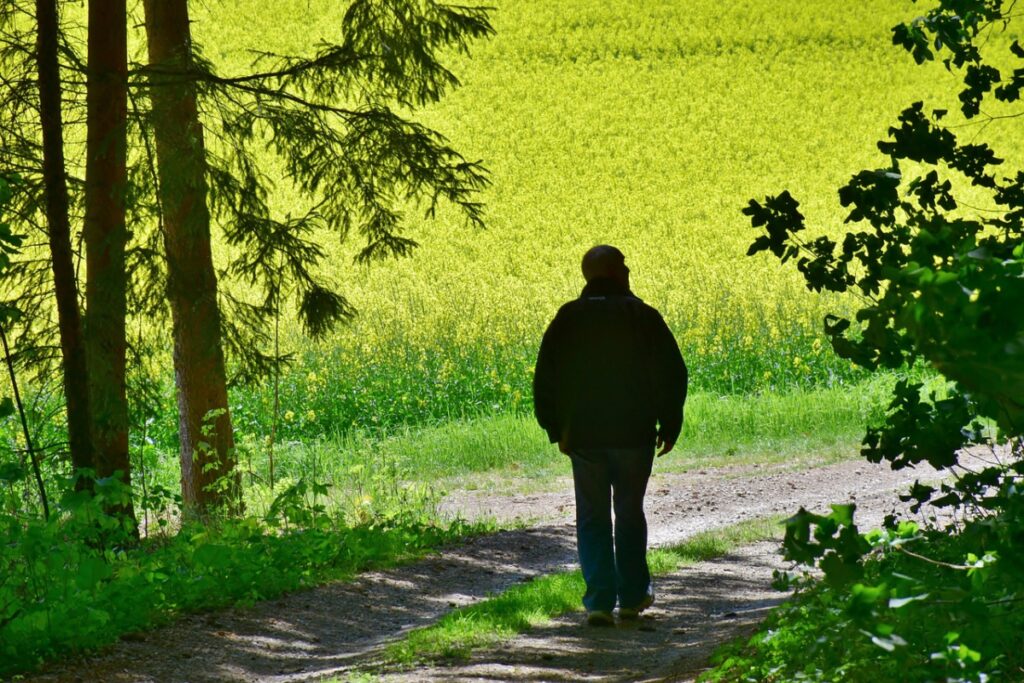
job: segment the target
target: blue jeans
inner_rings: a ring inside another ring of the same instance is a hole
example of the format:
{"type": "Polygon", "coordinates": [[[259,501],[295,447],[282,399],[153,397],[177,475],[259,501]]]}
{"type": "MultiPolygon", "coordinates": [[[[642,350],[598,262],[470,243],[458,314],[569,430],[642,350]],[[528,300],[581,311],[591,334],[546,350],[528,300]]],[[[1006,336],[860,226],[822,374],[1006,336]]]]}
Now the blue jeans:
{"type": "Polygon", "coordinates": [[[653,449],[582,449],[571,452],[576,503],[577,536],[579,559],[586,586],[583,604],[588,611],[614,609],[617,601],[620,607],[636,607],[651,590],[650,574],[646,559],[647,527],[643,507],[643,501],[653,462],[653,449]],[[614,534],[612,519],[612,498],[614,502],[614,534]]]}

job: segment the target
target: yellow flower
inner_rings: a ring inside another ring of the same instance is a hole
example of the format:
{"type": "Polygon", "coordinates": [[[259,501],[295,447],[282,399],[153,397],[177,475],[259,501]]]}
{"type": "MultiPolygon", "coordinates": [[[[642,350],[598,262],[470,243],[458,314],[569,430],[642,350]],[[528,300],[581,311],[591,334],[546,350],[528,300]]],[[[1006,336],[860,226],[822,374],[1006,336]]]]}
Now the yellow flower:
{"type": "Polygon", "coordinates": [[[315,421],[316,419],[316,414],[314,410],[311,409],[306,411],[306,417],[307,421],[315,421]]]}
{"type": "Polygon", "coordinates": [[[284,420],[289,422],[293,420],[295,416],[294,412],[290,410],[289,410],[284,413],[284,420]]]}

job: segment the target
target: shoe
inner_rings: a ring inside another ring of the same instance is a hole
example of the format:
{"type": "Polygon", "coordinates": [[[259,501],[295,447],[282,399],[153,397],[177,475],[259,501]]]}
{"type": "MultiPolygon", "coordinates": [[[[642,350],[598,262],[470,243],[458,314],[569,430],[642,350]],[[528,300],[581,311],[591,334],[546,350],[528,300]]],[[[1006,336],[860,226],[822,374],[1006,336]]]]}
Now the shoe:
{"type": "Polygon", "coordinates": [[[586,623],[590,626],[602,627],[607,626],[614,626],[615,622],[613,615],[610,611],[602,610],[593,610],[587,612],[586,623]]]}
{"type": "Polygon", "coordinates": [[[619,618],[625,620],[635,620],[639,618],[641,612],[652,606],[654,602],[654,596],[648,593],[643,599],[640,604],[632,608],[620,607],[619,610],[619,618]]]}

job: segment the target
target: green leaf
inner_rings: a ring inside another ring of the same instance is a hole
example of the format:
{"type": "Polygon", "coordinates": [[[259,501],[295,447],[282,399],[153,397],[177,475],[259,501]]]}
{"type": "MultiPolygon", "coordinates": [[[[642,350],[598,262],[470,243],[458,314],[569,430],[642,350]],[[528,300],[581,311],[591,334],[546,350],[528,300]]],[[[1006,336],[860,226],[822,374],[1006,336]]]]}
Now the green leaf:
{"type": "Polygon", "coordinates": [[[18,463],[13,462],[0,463],[0,481],[12,483],[21,481],[27,476],[27,470],[18,463]]]}
{"type": "Polygon", "coordinates": [[[832,513],[831,518],[841,525],[850,526],[853,524],[854,514],[856,508],[855,504],[831,504],[832,513]]]}
{"type": "Polygon", "coordinates": [[[78,586],[83,589],[91,589],[100,582],[107,579],[112,575],[112,571],[108,563],[102,559],[94,556],[83,558],[79,566],[75,579],[78,586]]]}
{"type": "Polygon", "coordinates": [[[958,659],[963,662],[978,663],[981,659],[981,655],[979,651],[974,650],[963,644],[960,644],[957,650],[958,659]]]}
{"type": "Polygon", "coordinates": [[[863,569],[857,561],[851,561],[835,552],[830,552],[823,557],[819,563],[821,570],[825,573],[826,581],[831,585],[838,587],[844,587],[863,577],[863,569]]]}
{"type": "Polygon", "coordinates": [[[224,569],[231,566],[233,562],[233,552],[230,546],[215,544],[206,544],[198,547],[193,556],[193,560],[197,565],[214,569],[224,569]]]}
{"type": "Polygon", "coordinates": [[[886,598],[889,591],[888,586],[884,583],[877,585],[862,584],[858,583],[853,585],[850,591],[853,602],[864,605],[877,603],[886,598]]]}

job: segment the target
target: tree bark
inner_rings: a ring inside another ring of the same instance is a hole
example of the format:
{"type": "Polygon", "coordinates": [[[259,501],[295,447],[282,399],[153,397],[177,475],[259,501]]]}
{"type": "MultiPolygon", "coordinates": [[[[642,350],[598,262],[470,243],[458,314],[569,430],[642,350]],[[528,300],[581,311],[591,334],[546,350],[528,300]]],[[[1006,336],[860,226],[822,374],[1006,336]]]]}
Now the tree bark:
{"type": "MultiPolygon", "coordinates": [[[[63,143],[62,91],[58,60],[59,26],[56,0],[36,0],[37,28],[37,52],[46,214],[63,364],[63,380],[68,428],[69,448],[73,467],[77,470],[95,467],[92,437],[86,350],[78,299],[78,287],[74,270],[63,143]]],[[[79,488],[88,482],[78,479],[79,488]]]]}
{"type": "MultiPolygon", "coordinates": [[[[128,409],[126,393],[126,348],[127,278],[125,256],[127,237],[125,213],[127,109],[127,17],[125,0],[90,0],[88,10],[87,121],[84,240],[86,247],[86,335],[96,468],[98,477],[119,476],[125,485],[130,485],[130,466],[128,446],[128,409]]],[[[134,520],[130,501],[113,507],[134,520]]]]}
{"type": "Polygon", "coordinates": [[[207,198],[203,128],[199,119],[195,83],[187,76],[193,72],[189,15],[186,0],[145,0],[144,6],[149,58],[152,109],[168,271],[168,285],[173,321],[175,373],[178,399],[183,501],[199,515],[215,509],[238,510],[240,482],[237,471],[232,428],[228,404],[226,373],[221,338],[221,322],[217,299],[217,281],[212,259],[210,220],[207,198]]]}

